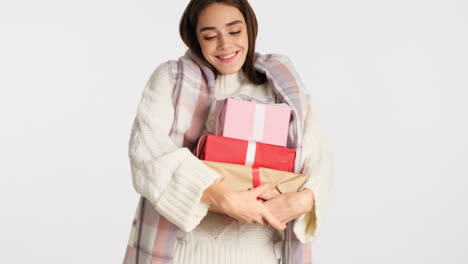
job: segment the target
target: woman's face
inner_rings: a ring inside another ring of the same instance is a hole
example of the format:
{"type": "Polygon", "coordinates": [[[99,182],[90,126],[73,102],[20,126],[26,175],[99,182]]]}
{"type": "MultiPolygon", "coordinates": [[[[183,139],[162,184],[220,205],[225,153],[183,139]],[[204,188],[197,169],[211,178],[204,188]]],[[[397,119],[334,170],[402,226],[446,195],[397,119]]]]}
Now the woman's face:
{"type": "Polygon", "coordinates": [[[204,58],[222,74],[229,74],[237,72],[242,68],[246,58],[248,50],[248,40],[247,29],[243,15],[236,7],[222,3],[213,3],[204,9],[200,14],[197,27],[197,36],[204,58]]]}

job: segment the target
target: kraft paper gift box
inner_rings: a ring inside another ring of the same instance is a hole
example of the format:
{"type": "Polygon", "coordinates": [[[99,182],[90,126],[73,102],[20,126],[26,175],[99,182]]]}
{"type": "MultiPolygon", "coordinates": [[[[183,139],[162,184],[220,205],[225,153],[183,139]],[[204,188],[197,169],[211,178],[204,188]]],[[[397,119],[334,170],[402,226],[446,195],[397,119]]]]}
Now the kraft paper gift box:
{"type": "MultiPolygon", "coordinates": [[[[202,161],[212,169],[221,175],[220,184],[221,184],[234,191],[246,191],[264,184],[269,184],[269,190],[264,193],[266,196],[273,197],[283,193],[297,192],[306,181],[307,177],[305,175],[265,168],[253,168],[250,166],[209,161],[202,161]]],[[[224,213],[221,209],[217,208],[213,205],[210,204],[209,211],[220,213],[224,213]]]]}
{"type": "Polygon", "coordinates": [[[284,171],[292,172],[294,168],[294,163],[296,154],[295,150],[274,145],[219,136],[207,134],[200,138],[194,152],[197,157],[202,160],[239,164],[255,167],[261,167],[274,169],[284,171]]]}
{"type": "Polygon", "coordinates": [[[291,110],[286,104],[267,104],[251,100],[247,100],[236,98],[227,98],[216,103],[215,122],[214,126],[215,130],[215,135],[275,145],[285,147],[287,143],[288,132],[289,128],[291,110]]]}

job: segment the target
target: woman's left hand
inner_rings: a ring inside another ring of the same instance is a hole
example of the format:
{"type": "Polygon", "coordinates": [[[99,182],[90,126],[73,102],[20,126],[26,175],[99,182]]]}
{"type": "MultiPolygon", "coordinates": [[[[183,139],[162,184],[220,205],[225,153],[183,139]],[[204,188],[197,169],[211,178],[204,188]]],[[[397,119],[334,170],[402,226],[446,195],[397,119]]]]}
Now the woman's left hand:
{"type": "Polygon", "coordinates": [[[291,193],[287,193],[281,194],[273,198],[264,196],[260,196],[261,199],[266,200],[264,203],[267,208],[281,223],[285,224],[294,219],[307,212],[311,211],[314,205],[314,195],[311,189],[307,188],[299,192],[291,193]]]}

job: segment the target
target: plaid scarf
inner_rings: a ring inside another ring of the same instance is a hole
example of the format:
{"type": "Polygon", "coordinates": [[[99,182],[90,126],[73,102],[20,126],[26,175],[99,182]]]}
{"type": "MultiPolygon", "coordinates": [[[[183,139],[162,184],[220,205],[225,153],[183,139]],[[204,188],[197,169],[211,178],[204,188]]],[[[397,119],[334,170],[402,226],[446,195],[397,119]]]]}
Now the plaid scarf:
{"type": "MultiPolygon", "coordinates": [[[[173,99],[175,109],[173,125],[169,136],[177,146],[193,149],[203,130],[209,111],[214,100],[215,79],[214,74],[203,62],[188,50],[179,60],[169,61],[171,77],[175,85],[173,99]],[[191,116],[187,116],[189,112],[191,116]]],[[[173,260],[177,233],[179,228],[158,213],[147,199],[141,195],[133,222],[133,226],[125,256],[124,264],[172,264],[173,260]]],[[[281,55],[271,54],[262,55],[255,53],[255,69],[265,74],[281,102],[292,108],[292,113],[287,146],[296,150],[295,173],[302,173],[302,134],[305,121],[303,117],[307,106],[308,96],[305,92],[298,75],[289,59],[281,55]]],[[[301,244],[293,232],[293,221],[291,221],[283,232],[284,244],[282,264],[311,264],[311,244],[301,244]]]]}

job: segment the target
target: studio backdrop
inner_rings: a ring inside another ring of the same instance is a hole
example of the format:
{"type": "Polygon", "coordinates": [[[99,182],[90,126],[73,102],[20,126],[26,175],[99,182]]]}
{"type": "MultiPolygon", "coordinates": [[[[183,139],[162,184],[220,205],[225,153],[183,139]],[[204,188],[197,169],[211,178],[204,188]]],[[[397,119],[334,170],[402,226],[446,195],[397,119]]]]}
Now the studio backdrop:
{"type": "MultiPolygon", "coordinates": [[[[313,247],[314,264],[357,263],[361,264],[468,263],[468,195],[466,191],[468,184],[468,108],[468,2],[460,0],[400,0],[386,1],[372,0],[284,1],[250,0],[259,21],[257,50],[262,53],[280,53],[290,57],[310,92],[319,121],[332,146],[334,165],[333,183],[327,220],[313,247]]],[[[68,1],[47,0],[43,1],[0,1],[0,250],[2,263],[122,263],[139,195],[133,189],[127,152],[131,127],[144,86],[153,70],[163,62],[182,56],[186,49],[178,34],[178,23],[188,0],[166,1],[68,1]]]]}

